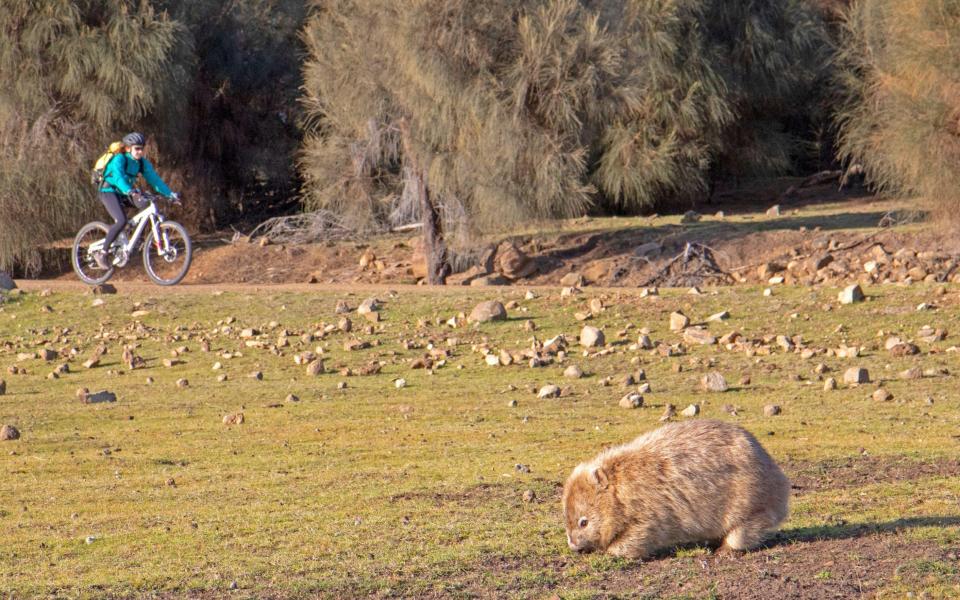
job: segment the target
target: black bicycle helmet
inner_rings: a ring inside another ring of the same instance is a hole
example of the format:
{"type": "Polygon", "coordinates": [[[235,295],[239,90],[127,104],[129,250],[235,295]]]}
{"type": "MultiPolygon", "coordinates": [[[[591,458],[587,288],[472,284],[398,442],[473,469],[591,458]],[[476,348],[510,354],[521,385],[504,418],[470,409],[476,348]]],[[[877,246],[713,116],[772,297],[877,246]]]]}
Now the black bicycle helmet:
{"type": "Polygon", "coordinates": [[[123,137],[122,140],[123,144],[128,147],[137,146],[141,146],[145,145],[146,141],[146,137],[142,133],[136,132],[132,132],[123,137]]]}

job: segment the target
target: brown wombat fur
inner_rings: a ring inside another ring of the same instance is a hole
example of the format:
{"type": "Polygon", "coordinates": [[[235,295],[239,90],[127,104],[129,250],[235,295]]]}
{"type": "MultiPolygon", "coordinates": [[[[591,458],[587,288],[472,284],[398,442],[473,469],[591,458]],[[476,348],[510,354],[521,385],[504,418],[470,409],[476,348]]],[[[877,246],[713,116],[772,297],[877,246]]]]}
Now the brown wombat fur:
{"type": "Polygon", "coordinates": [[[734,550],[745,550],[756,545],[788,515],[789,481],[773,460],[750,433],[738,426],[714,420],[697,420],[665,425],[626,444],[606,450],[592,460],[576,467],[564,486],[562,501],[569,547],[577,551],[605,551],[616,556],[643,558],[658,550],[692,542],[723,540],[723,547],[734,550]]]}

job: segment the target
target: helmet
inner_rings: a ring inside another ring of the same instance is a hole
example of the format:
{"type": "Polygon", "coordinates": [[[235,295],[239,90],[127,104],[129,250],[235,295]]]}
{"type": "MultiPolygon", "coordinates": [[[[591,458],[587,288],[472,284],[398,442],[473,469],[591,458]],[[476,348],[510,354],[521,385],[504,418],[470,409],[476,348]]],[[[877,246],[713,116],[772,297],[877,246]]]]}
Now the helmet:
{"type": "Polygon", "coordinates": [[[132,132],[123,137],[122,140],[123,144],[128,147],[135,146],[141,146],[145,145],[146,141],[146,137],[142,133],[136,132],[132,132]]]}

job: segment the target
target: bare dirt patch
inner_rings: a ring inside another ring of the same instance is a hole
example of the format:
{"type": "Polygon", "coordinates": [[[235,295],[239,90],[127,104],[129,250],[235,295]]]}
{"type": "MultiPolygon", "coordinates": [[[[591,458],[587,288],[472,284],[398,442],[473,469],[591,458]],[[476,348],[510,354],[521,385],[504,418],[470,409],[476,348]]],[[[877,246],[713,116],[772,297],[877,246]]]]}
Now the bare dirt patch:
{"type": "Polygon", "coordinates": [[[942,459],[934,461],[922,461],[905,457],[885,457],[859,456],[855,457],[817,461],[785,461],[781,466],[790,479],[795,494],[804,494],[828,490],[854,488],[868,485],[909,481],[930,477],[960,477],[960,459],[942,459]]]}

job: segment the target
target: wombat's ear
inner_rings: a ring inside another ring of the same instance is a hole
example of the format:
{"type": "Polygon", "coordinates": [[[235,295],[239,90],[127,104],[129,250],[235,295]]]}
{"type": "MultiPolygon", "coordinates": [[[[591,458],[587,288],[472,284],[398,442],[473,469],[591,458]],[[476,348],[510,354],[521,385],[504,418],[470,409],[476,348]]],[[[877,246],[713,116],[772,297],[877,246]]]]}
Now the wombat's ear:
{"type": "Polygon", "coordinates": [[[602,467],[598,467],[590,471],[590,481],[597,487],[604,490],[609,484],[609,479],[607,474],[602,467]]]}

